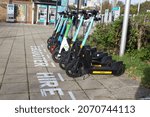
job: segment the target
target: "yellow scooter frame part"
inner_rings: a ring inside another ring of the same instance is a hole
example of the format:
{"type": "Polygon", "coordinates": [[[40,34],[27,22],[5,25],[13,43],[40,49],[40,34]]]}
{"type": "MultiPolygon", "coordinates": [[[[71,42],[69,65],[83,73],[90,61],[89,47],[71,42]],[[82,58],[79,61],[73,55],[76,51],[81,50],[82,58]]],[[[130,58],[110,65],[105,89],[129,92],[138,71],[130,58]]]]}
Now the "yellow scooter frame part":
{"type": "Polygon", "coordinates": [[[112,71],[92,71],[92,74],[98,74],[96,75],[104,74],[108,75],[112,74],[112,71]]]}

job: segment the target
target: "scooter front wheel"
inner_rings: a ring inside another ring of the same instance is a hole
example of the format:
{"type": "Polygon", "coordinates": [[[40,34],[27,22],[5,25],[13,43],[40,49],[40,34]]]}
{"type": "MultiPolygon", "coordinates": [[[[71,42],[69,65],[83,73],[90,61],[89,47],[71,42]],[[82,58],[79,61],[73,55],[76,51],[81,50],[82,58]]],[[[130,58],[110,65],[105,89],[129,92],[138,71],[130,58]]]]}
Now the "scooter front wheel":
{"type": "Polygon", "coordinates": [[[66,51],[62,51],[61,55],[61,59],[60,59],[59,63],[60,69],[61,67],[64,71],[65,70],[67,59],[68,61],[68,52],[66,51]]]}
{"type": "Polygon", "coordinates": [[[74,60],[66,66],[66,73],[69,77],[73,77],[73,78],[82,76],[83,74],[82,75],[82,70],[80,69],[81,67],[79,62],[77,61],[79,60],[74,60]]]}

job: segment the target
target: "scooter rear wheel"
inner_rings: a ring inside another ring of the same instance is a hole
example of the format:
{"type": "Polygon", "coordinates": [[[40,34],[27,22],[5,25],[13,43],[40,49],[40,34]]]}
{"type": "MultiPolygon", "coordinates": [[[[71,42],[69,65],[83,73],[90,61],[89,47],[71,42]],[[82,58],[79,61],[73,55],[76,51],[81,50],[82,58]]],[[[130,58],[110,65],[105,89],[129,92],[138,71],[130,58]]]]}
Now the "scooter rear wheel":
{"type": "Polygon", "coordinates": [[[47,44],[47,48],[49,51],[50,47],[50,44],[47,44]]]}
{"type": "Polygon", "coordinates": [[[47,40],[47,44],[51,43],[52,37],[51,37],[47,40]]]}
{"type": "Polygon", "coordinates": [[[49,50],[51,54],[52,53],[55,51],[56,47],[56,45],[52,45],[54,46],[50,46],[49,50]]]}

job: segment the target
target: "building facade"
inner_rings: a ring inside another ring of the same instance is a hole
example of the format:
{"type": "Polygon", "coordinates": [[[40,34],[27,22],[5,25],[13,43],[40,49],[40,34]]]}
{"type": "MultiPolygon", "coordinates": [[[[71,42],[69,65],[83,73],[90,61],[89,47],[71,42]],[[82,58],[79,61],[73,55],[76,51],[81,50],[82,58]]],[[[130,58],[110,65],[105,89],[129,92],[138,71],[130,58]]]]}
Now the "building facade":
{"type": "Polygon", "coordinates": [[[64,10],[66,10],[67,4],[67,0],[35,0],[0,0],[0,21],[6,21],[7,19],[7,4],[14,4],[14,14],[15,22],[22,23],[33,23],[31,24],[38,23],[54,23],[56,14],[56,5],[58,5],[57,9],[59,13],[60,12],[64,10]]]}
{"type": "Polygon", "coordinates": [[[7,4],[11,3],[15,5],[14,10],[14,14],[15,20],[16,22],[31,23],[32,21],[32,3],[34,3],[30,0],[2,0],[0,3],[0,21],[6,21],[7,17],[7,4]]]}
{"type": "Polygon", "coordinates": [[[6,21],[6,18],[7,14],[6,16],[7,12],[7,3],[10,1],[8,0],[0,0],[0,23],[2,21],[6,21]]]}

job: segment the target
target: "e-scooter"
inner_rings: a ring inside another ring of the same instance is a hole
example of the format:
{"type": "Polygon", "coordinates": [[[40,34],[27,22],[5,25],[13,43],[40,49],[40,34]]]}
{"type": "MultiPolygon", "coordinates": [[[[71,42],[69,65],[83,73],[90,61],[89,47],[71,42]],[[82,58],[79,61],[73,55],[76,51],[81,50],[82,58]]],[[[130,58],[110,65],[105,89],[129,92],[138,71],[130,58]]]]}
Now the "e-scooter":
{"type": "MultiPolygon", "coordinates": [[[[125,70],[125,66],[122,61],[117,61],[119,62],[113,61],[111,61],[111,63],[99,66],[96,66],[92,65],[92,58],[93,54],[90,48],[88,46],[88,49],[85,45],[88,35],[89,32],[93,24],[94,18],[95,17],[91,17],[90,20],[90,24],[87,32],[83,41],[82,42],[81,46],[80,44],[80,49],[77,55],[77,57],[72,60],[66,67],[66,74],[71,77],[77,77],[81,76],[85,74],[104,75],[113,75],[118,76],[123,74],[125,70]]],[[[101,65],[102,61],[97,60],[97,64],[99,62],[101,65]]]]}

